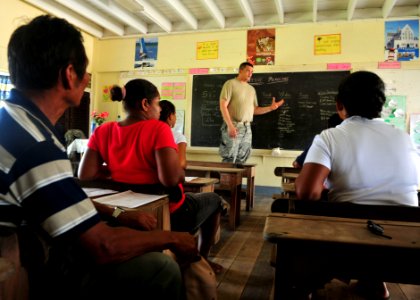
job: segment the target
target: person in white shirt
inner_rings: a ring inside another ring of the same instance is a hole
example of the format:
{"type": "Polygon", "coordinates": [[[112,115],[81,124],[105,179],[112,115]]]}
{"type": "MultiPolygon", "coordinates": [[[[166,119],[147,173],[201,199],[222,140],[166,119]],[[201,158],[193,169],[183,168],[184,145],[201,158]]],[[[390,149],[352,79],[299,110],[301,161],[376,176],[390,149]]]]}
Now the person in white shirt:
{"type": "MultiPolygon", "coordinates": [[[[344,121],[335,128],[326,129],[316,136],[310,148],[299,176],[296,180],[296,194],[299,199],[314,200],[319,200],[325,183],[330,189],[328,196],[328,201],[347,202],[371,205],[397,205],[418,206],[417,190],[419,183],[419,157],[411,140],[407,133],[379,119],[382,108],[386,100],[384,92],[385,84],[374,72],[360,71],[351,74],[340,84],[336,101],[337,112],[344,121]]],[[[369,282],[368,286],[381,298],[388,299],[389,293],[385,284],[381,282],[369,282]]]]}
{"type": "Polygon", "coordinates": [[[167,100],[160,100],[159,103],[161,110],[159,120],[160,120],[166,123],[171,127],[175,142],[178,147],[178,154],[181,167],[185,169],[187,164],[186,157],[187,140],[185,136],[179,131],[174,129],[177,120],[176,115],[176,110],[174,104],[167,100]]]}

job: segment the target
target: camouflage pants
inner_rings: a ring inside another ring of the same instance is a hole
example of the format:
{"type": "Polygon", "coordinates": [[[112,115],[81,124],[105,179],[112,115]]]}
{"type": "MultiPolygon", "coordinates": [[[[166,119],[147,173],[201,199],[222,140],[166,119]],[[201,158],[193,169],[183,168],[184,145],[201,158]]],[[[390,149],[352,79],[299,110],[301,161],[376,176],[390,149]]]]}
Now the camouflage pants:
{"type": "Polygon", "coordinates": [[[235,123],[234,124],[238,131],[237,137],[233,139],[229,136],[228,129],[226,123],[223,124],[220,130],[221,132],[221,139],[219,149],[219,153],[222,158],[222,162],[226,162],[245,163],[249,157],[251,153],[252,143],[252,134],[251,127],[249,122],[245,124],[241,122],[235,123]]]}

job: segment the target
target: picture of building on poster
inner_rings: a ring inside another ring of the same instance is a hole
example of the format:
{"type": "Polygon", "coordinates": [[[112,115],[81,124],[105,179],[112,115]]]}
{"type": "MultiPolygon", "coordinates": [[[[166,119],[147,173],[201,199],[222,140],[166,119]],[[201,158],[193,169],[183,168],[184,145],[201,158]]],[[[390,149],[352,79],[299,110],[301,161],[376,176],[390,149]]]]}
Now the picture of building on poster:
{"type": "Polygon", "coordinates": [[[389,21],[385,22],[385,61],[407,61],[414,60],[419,58],[419,20],[401,20],[397,21],[389,21]]]}

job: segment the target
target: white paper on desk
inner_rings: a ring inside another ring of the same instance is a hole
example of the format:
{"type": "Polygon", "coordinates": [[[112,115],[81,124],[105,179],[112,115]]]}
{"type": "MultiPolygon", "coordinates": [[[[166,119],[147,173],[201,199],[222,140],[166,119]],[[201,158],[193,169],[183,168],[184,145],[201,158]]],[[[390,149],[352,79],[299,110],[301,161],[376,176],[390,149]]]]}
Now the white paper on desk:
{"type": "Polygon", "coordinates": [[[185,177],[185,182],[189,182],[193,180],[199,178],[197,177],[185,177]]]}
{"type": "Polygon", "coordinates": [[[133,208],[141,206],[152,202],[159,199],[166,197],[168,195],[154,195],[148,194],[136,193],[130,190],[123,192],[119,193],[94,199],[93,200],[100,203],[112,206],[120,206],[129,208],[133,208]]]}
{"type": "Polygon", "coordinates": [[[109,189],[95,188],[83,188],[83,190],[87,195],[89,197],[97,197],[99,196],[113,194],[118,193],[118,191],[113,190],[109,189]]]}

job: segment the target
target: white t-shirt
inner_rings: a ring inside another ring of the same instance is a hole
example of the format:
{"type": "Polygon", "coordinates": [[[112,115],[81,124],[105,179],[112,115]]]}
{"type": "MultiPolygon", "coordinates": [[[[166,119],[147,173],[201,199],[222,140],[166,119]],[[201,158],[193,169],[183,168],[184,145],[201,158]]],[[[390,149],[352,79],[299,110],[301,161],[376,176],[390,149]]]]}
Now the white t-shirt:
{"type": "Polygon", "coordinates": [[[174,138],[176,144],[183,143],[187,143],[187,140],[185,136],[179,131],[172,129],[172,131],[174,138]]]}
{"type": "Polygon", "coordinates": [[[321,164],[331,170],[327,184],[330,189],[329,201],[350,202],[361,204],[382,205],[405,205],[418,206],[417,189],[419,185],[420,171],[420,159],[408,134],[399,129],[392,126],[379,119],[370,120],[358,116],[354,116],[345,120],[335,128],[325,130],[316,136],[306,158],[305,163],[311,162],[321,164]]]}

